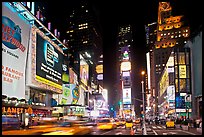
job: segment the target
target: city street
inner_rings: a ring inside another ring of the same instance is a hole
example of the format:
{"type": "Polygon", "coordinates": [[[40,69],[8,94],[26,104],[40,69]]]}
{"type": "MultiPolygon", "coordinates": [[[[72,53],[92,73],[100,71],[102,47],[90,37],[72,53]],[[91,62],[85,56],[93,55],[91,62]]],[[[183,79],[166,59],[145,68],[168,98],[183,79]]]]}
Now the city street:
{"type": "Polygon", "coordinates": [[[134,1],[116,1],[111,4],[104,1],[82,0],[74,0],[67,2],[48,2],[44,1],[36,2],[2,2],[2,135],[202,135],[202,43],[202,22],[200,16],[202,3],[184,0],[167,2],[145,0],[136,5],[134,1]]]}
{"type": "MultiPolygon", "coordinates": [[[[202,135],[202,134],[197,132],[195,128],[192,128],[188,131],[186,131],[181,129],[175,128],[177,129],[165,129],[167,128],[163,125],[146,125],[147,135],[202,135]]],[[[98,130],[96,126],[92,126],[94,127],[91,127],[92,131],[89,135],[131,135],[131,134],[131,130],[132,129],[125,129],[125,126],[118,126],[117,129],[107,130],[98,130]]],[[[42,131],[40,132],[37,131],[33,129],[29,129],[25,130],[18,130],[3,131],[2,134],[4,135],[8,134],[13,134],[17,133],[23,135],[27,134],[36,135],[41,135],[42,131]]],[[[139,124],[135,126],[134,131],[133,129],[134,134],[132,134],[133,135],[142,135],[142,129],[141,129],[139,124]]],[[[43,129],[48,131],[49,129],[49,128],[47,129],[43,129]]],[[[71,129],[67,128],[67,131],[71,129]]]]}
{"type": "MultiPolygon", "coordinates": [[[[196,133],[196,129],[193,130],[195,130],[193,133],[190,129],[190,131],[185,131],[181,129],[176,129],[178,128],[174,129],[173,128],[171,129],[165,129],[167,128],[163,125],[147,125],[146,127],[147,131],[147,135],[200,135],[202,134],[197,132],[196,133]]],[[[119,127],[117,127],[117,129],[100,131],[96,129],[95,128],[91,134],[92,135],[131,135],[131,130],[129,129],[125,129],[125,127],[123,126],[119,127]]],[[[134,135],[142,135],[142,128],[141,130],[140,125],[136,125],[136,128],[134,128],[134,135]]]]}

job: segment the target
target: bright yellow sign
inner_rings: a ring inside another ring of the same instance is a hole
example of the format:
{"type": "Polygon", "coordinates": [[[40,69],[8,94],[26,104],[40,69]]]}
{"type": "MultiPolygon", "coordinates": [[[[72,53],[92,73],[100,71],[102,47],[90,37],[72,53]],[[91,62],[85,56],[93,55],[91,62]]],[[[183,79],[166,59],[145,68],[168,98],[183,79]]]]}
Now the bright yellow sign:
{"type": "Polygon", "coordinates": [[[186,78],[186,65],[179,65],[179,78],[186,78]]]}
{"type": "Polygon", "coordinates": [[[96,72],[99,73],[103,73],[103,65],[97,65],[96,68],[96,72]]]}

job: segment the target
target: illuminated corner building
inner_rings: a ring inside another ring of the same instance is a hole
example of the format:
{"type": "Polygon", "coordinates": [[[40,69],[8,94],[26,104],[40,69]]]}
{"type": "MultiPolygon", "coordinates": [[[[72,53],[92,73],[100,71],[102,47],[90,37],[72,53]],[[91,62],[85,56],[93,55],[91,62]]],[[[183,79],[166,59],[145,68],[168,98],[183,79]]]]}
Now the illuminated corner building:
{"type": "MultiPolygon", "coordinates": [[[[171,11],[172,13],[172,7],[171,7],[169,2],[159,2],[158,12],[157,31],[157,39],[155,42],[155,48],[153,49],[154,63],[154,73],[155,77],[154,82],[156,84],[151,86],[155,89],[156,99],[155,105],[158,106],[158,88],[157,84],[161,74],[170,55],[171,51],[175,48],[179,47],[183,47],[187,40],[189,36],[190,30],[185,21],[182,15],[180,16],[172,16],[171,11]]],[[[158,110],[156,106],[157,111],[156,109],[157,114],[155,115],[158,115],[158,110]]]]}
{"type": "Polygon", "coordinates": [[[121,25],[120,27],[119,25],[119,30],[117,38],[117,51],[118,49],[117,55],[118,59],[117,64],[118,67],[117,72],[118,70],[117,77],[117,85],[121,85],[117,88],[116,102],[112,102],[117,104],[118,101],[122,101],[122,103],[118,109],[119,111],[119,115],[121,116],[128,117],[132,114],[130,110],[131,110],[132,99],[131,92],[132,87],[131,80],[131,65],[130,48],[132,44],[132,30],[131,25],[121,25]]]}

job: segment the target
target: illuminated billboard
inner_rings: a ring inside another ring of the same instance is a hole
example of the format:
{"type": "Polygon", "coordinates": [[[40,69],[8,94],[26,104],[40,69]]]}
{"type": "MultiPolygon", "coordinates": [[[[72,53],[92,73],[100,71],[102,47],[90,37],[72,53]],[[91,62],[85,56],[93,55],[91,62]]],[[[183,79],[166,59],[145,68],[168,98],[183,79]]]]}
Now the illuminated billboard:
{"type": "Polygon", "coordinates": [[[36,80],[44,84],[47,84],[55,87],[61,89],[62,87],[62,65],[63,57],[62,53],[55,48],[54,45],[53,45],[46,40],[38,33],[37,34],[36,38],[37,38],[36,57],[36,80]]]}
{"type": "Polygon", "coordinates": [[[80,57],[80,76],[81,82],[85,84],[87,87],[87,84],[89,77],[88,78],[89,74],[89,66],[85,60],[82,56],[81,54],[80,57]]]}
{"type": "Polygon", "coordinates": [[[165,69],[160,81],[159,85],[160,89],[159,88],[160,93],[159,91],[160,94],[158,95],[162,96],[162,95],[166,90],[169,85],[169,78],[167,69],[165,69]]]}
{"type": "Polygon", "coordinates": [[[131,104],[131,88],[124,88],[123,91],[123,104],[131,104]]]}
{"type": "Polygon", "coordinates": [[[62,70],[63,74],[62,72],[62,78],[63,84],[68,84],[69,82],[69,69],[67,64],[62,64],[62,68],[63,72],[62,70]]]}
{"type": "Polygon", "coordinates": [[[70,84],[78,84],[78,76],[77,75],[72,68],[69,68],[69,72],[70,80],[70,84]]]}
{"type": "Polygon", "coordinates": [[[98,74],[97,76],[97,80],[103,80],[103,74],[98,74]]]}
{"type": "Polygon", "coordinates": [[[123,71],[122,73],[122,77],[130,76],[130,71],[123,71]]]}
{"type": "Polygon", "coordinates": [[[179,65],[179,78],[186,78],[186,65],[179,65]]]}
{"type": "Polygon", "coordinates": [[[99,73],[103,73],[103,65],[97,65],[96,68],[96,72],[99,73]]]}
{"type": "Polygon", "coordinates": [[[23,16],[18,14],[18,12],[8,3],[10,2],[2,2],[2,95],[5,95],[9,97],[15,97],[21,99],[21,98],[25,98],[25,85],[26,81],[25,74],[27,58],[28,49],[31,26],[23,16]]]}
{"type": "MultiPolygon", "coordinates": [[[[35,87],[48,90],[57,93],[62,93],[62,85],[63,81],[62,80],[62,76],[64,72],[61,67],[66,64],[63,62],[63,58],[64,54],[62,49],[43,32],[33,25],[31,29],[31,33],[29,45],[29,51],[27,65],[26,74],[26,85],[29,86],[35,87]]],[[[65,76],[63,80],[68,81],[67,76],[65,76]]]]}
{"type": "Polygon", "coordinates": [[[131,62],[127,61],[128,62],[122,62],[121,65],[121,73],[123,71],[127,71],[131,70],[131,62]]]}
{"type": "MultiPolygon", "coordinates": [[[[79,86],[75,84],[63,84],[63,90],[62,94],[59,94],[59,100],[58,104],[78,104],[79,102],[80,97],[80,93],[79,86]]],[[[57,98],[56,100],[58,100],[57,98]]]]}

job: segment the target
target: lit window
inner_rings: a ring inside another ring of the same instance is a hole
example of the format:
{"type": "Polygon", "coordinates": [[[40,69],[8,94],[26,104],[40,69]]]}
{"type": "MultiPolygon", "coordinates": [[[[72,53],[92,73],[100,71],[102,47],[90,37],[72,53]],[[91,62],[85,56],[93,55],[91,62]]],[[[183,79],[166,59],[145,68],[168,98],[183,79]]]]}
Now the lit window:
{"type": "Polygon", "coordinates": [[[166,34],[167,33],[164,33],[164,37],[166,34]]]}
{"type": "Polygon", "coordinates": [[[162,65],[165,66],[165,64],[162,65]]]}
{"type": "Polygon", "coordinates": [[[171,37],[172,38],[174,38],[173,34],[171,37]]]}
{"type": "Polygon", "coordinates": [[[180,37],[181,37],[180,33],[179,36],[180,37]]]}
{"type": "Polygon", "coordinates": [[[174,37],[177,38],[177,36],[174,37]]]}
{"type": "Polygon", "coordinates": [[[163,36],[163,34],[160,35],[163,36]]]}
{"type": "Polygon", "coordinates": [[[188,36],[187,32],[186,35],[187,36],[188,36]]]}
{"type": "Polygon", "coordinates": [[[167,34],[170,35],[170,33],[167,34]]]}
{"type": "Polygon", "coordinates": [[[187,43],[185,40],[184,43],[187,43]]]}
{"type": "Polygon", "coordinates": [[[188,32],[187,28],[186,31],[187,32],[188,32]]]}
{"type": "Polygon", "coordinates": [[[181,31],[178,32],[181,33],[181,31]]]}
{"type": "Polygon", "coordinates": [[[88,10],[85,11],[88,12],[88,10]]]}

